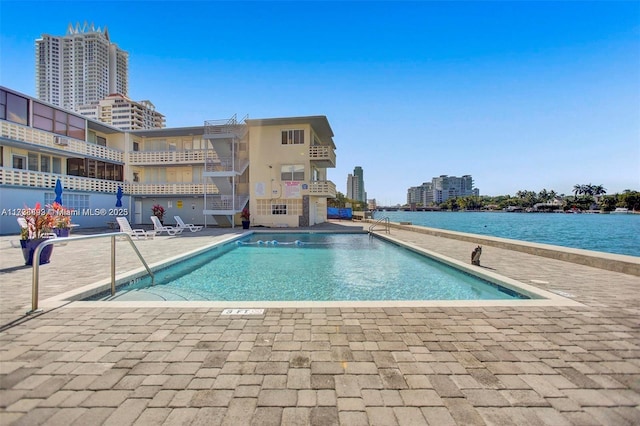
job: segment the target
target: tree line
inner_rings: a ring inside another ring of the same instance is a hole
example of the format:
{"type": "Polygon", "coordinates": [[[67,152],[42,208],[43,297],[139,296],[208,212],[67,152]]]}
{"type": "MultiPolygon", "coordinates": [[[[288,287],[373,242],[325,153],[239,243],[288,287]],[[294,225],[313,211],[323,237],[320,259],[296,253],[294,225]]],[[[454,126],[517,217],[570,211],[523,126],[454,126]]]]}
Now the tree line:
{"type": "Polygon", "coordinates": [[[619,207],[640,211],[640,192],[633,190],[627,189],[620,193],[607,195],[606,190],[602,185],[582,184],[575,184],[573,190],[573,195],[558,194],[555,190],[542,189],[538,192],[527,190],[521,190],[516,192],[515,196],[508,195],[492,196],[471,196],[449,199],[439,205],[440,208],[451,210],[470,210],[493,209],[500,210],[511,207],[513,208],[520,207],[524,209],[535,209],[541,211],[564,210],[591,210],[612,211],[619,207]]]}

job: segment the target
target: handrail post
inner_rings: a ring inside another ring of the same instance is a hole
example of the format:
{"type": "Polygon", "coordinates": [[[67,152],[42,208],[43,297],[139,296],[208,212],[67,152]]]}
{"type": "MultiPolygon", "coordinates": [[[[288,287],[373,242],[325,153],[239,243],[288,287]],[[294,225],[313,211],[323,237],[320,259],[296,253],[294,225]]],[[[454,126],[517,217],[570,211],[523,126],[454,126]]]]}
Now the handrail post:
{"type": "Polygon", "coordinates": [[[116,267],[115,265],[116,261],[116,244],[115,235],[112,235],[111,238],[111,295],[113,296],[115,295],[116,287],[115,283],[116,267]]]}
{"type": "Polygon", "coordinates": [[[28,313],[33,313],[38,312],[38,298],[39,288],[39,268],[41,248],[46,241],[36,247],[33,254],[32,265],[32,310],[28,313]]]}
{"type": "Polygon", "coordinates": [[[34,249],[32,267],[32,310],[26,313],[31,314],[43,311],[38,309],[39,291],[39,261],[42,250],[49,245],[53,245],[58,242],[70,243],[77,240],[83,240],[107,237],[111,237],[111,294],[115,295],[116,250],[115,252],[116,242],[115,236],[120,236],[125,237],[150,276],[153,285],[155,282],[155,276],[137,248],[130,235],[124,232],[118,232],[107,234],[96,234],[83,236],[63,238],[58,239],[54,238],[46,240],[40,244],[34,249]]]}

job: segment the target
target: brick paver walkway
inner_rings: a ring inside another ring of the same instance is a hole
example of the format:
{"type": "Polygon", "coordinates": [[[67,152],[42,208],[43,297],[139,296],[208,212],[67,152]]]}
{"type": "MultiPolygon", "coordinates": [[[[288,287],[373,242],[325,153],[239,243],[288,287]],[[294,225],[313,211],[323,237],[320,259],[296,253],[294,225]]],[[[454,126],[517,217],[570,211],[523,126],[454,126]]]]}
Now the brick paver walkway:
{"type": "MultiPolygon", "coordinates": [[[[15,254],[2,248],[1,302],[3,325],[15,321],[0,332],[0,424],[33,425],[139,424],[312,425],[496,424],[541,425],[640,425],[640,278],[485,246],[482,266],[526,283],[571,294],[585,306],[549,307],[478,307],[268,308],[262,316],[222,316],[220,308],[93,308],[65,306],[28,319],[19,320],[30,300],[30,270],[13,267],[6,259],[15,254]]],[[[473,244],[394,229],[393,236],[467,262],[473,244]]],[[[222,237],[216,233],[207,236],[171,238],[137,244],[151,262],[222,237]]],[[[56,256],[63,251],[57,247],[47,276],[43,271],[43,298],[72,286],[73,267],[56,256]],[[60,281],[50,280],[53,273],[66,277],[60,281]]],[[[76,250],[91,267],[95,280],[103,278],[96,254],[76,250]]]]}

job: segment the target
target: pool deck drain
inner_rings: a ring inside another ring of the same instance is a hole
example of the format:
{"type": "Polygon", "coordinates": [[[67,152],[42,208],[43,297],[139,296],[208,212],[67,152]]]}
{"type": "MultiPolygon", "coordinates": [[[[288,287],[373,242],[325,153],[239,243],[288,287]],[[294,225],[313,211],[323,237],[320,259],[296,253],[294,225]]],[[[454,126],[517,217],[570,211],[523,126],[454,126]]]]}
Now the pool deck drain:
{"type": "MultiPolygon", "coordinates": [[[[191,307],[90,306],[60,307],[26,319],[24,313],[30,302],[31,270],[21,267],[21,253],[5,240],[0,248],[0,313],[3,325],[0,335],[0,424],[8,424],[343,424],[465,424],[632,425],[640,423],[640,277],[484,246],[482,265],[495,273],[545,289],[571,293],[580,306],[496,306],[474,307],[449,306],[417,307],[254,307],[265,310],[263,316],[221,315],[225,309],[255,309],[251,306],[191,307]]],[[[79,244],[55,248],[52,263],[41,269],[43,300],[108,276],[108,242],[105,248],[79,244]]],[[[208,230],[193,236],[167,237],[136,243],[150,264],[224,237],[224,231],[208,230]]],[[[466,262],[475,244],[393,229],[392,236],[466,262]]],[[[140,267],[125,249],[118,247],[118,273],[140,267]]]]}

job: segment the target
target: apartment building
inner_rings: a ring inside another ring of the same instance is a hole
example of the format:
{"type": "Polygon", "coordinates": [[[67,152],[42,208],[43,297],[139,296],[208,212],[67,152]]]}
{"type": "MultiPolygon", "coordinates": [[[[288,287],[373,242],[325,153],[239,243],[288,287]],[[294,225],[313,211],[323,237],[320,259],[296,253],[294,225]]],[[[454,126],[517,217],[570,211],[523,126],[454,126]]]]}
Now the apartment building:
{"type": "Polygon", "coordinates": [[[85,23],[83,24],[69,25],[64,36],[56,36],[45,34],[35,41],[36,60],[35,64],[36,84],[36,96],[41,100],[74,112],[79,105],[84,105],[99,101],[114,92],[128,96],[128,53],[111,42],[108,30],[85,23]]]}
{"type": "Polygon", "coordinates": [[[104,227],[115,222],[115,216],[127,216],[131,223],[149,225],[152,205],[161,204],[166,210],[165,223],[174,224],[173,215],[180,215],[187,222],[218,226],[235,226],[244,207],[251,207],[251,225],[296,227],[326,221],[326,200],[336,195],[335,185],[327,179],[326,168],[335,166],[335,148],[332,131],[325,116],[245,120],[229,119],[208,121],[201,126],[126,131],[43,102],[7,88],[0,87],[0,222],[0,235],[18,233],[16,213],[26,206],[52,203],[56,195],[54,191],[57,180],[61,180],[63,205],[75,211],[72,221],[82,227],[104,227]],[[115,208],[118,187],[123,190],[122,207],[115,208]]]}
{"type": "Polygon", "coordinates": [[[425,182],[421,185],[416,187],[410,187],[407,191],[407,204],[420,203],[425,206],[428,206],[441,203],[451,198],[470,196],[479,196],[479,189],[473,187],[474,183],[471,175],[465,175],[461,177],[442,175],[434,178],[429,182],[425,182]]]}
{"type": "Polygon", "coordinates": [[[136,102],[120,94],[112,94],[101,100],[90,104],[78,106],[77,111],[84,116],[96,120],[109,124],[122,130],[152,129],[159,128],[164,128],[166,120],[164,115],[155,110],[155,106],[150,101],[146,100],[136,102]]]}
{"type": "Polygon", "coordinates": [[[128,98],[129,83],[128,72],[128,53],[111,41],[108,29],[85,24],[69,25],[65,36],[56,36],[45,34],[35,41],[36,62],[35,66],[36,82],[36,95],[38,99],[66,110],[74,111],[124,130],[163,128],[165,124],[165,117],[156,110],[154,105],[148,100],[134,102],[128,98]]]}
{"type": "Polygon", "coordinates": [[[353,174],[349,174],[347,178],[347,198],[357,201],[366,202],[367,200],[364,183],[363,170],[361,166],[355,166],[353,174]]]}

